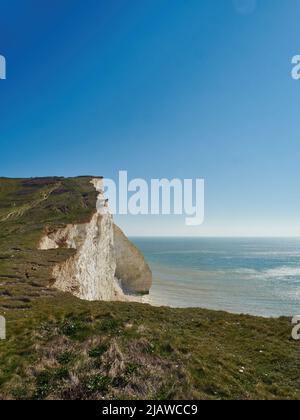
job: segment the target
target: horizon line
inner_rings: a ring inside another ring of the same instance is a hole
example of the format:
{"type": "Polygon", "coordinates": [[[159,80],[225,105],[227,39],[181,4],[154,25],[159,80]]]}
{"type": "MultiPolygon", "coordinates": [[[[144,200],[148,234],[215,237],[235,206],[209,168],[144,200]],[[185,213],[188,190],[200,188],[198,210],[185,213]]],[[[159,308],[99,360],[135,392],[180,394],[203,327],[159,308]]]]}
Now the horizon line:
{"type": "Polygon", "coordinates": [[[133,238],[178,238],[199,239],[203,238],[220,239],[224,238],[224,239],[228,238],[229,239],[300,239],[300,235],[295,236],[267,236],[269,235],[264,236],[254,235],[256,236],[247,235],[243,236],[243,235],[234,236],[226,235],[219,235],[221,236],[213,235],[201,235],[197,236],[187,235],[177,235],[179,236],[173,235],[132,235],[128,234],[127,236],[133,238]]]}

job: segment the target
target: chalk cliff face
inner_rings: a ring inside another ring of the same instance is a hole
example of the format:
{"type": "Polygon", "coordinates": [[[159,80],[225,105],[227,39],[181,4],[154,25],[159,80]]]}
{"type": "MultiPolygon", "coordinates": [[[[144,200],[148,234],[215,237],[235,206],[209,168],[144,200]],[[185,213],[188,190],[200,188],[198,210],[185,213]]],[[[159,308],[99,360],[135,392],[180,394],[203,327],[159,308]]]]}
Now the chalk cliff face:
{"type": "Polygon", "coordinates": [[[149,292],[152,284],[152,274],[147,263],[143,257],[141,259],[141,253],[127,238],[118,226],[114,225],[114,244],[116,259],[116,277],[122,280],[122,289],[130,293],[134,292],[135,293],[145,294],[149,292]]]}
{"type": "Polygon", "coordinates": [[[42,238],[39,248],[44,250],[62,247],[71,248],[78,250],[75,255],[62,264],[55,266],[53,273],[55,280],[55,287],[65,292],[69,292],[82,299],[91,301],[106,300],[120,300],[124,301],[131,300],[142,301],[137,295],[147,294],[152,284],[152,275],[150,269],[140,251],[130,242],[119,228],[114,225],[113,218],[108,209],[106,201],[103,195],[103,180],[96,179],[92,182],[99,193],[96,212],[89,223],[77,225],[68,225],[64,228],[48,234],[42,238]]]}

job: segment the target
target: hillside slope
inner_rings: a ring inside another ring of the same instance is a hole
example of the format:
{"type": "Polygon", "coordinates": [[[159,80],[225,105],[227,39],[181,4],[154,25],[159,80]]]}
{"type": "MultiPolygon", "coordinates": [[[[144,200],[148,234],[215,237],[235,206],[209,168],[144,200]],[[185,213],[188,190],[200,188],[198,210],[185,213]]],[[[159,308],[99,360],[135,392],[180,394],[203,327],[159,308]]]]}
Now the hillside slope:
{"type": "Polygon", "coordinates": [[[199,309],[156,308],[136,303],[87,302],[53,288],[52,268],[76,253],[71,249],[38,250],[38,244],[43,233],[72,224],[88,222],[94,213],[97,194],[90,182],[93,177],[81,177],[72,179],[50,178],[24,180],[0,179],[0,314],[7,318],[7,340],[0,342],[0,398],[5,399],[55,399],[146,398],[250,399],[255,398],[282,399],[300,399],[300,343],[292,341],[290,320],[283,318],[277,320],[235,315],[199,309]]]}

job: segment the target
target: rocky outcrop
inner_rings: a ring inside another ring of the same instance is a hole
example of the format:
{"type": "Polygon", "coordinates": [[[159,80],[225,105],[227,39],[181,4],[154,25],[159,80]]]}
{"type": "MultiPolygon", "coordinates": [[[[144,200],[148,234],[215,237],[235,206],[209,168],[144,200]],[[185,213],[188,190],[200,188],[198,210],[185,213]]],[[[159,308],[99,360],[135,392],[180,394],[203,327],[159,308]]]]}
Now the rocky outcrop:
{"type": "Polygon", "coordinates": [[[124,234],[118,226],[114,225],[114,244],[116,259],[116,277],[121,280],[122,289],[130,293],[135,292],[133,293],[148,294],[152,284],[152,274],[150,269],[144,258],[140,252],[124,234]]]}
{"type": "Polygon", "coordinates": [[[61,229],[45,234],[40,243],[39,248],[44,250],[62,247],[76,249],[76,254],[60,265],[55,266],[53,273],[55,281],[54,286],[62,291],[69,292],[82,299],[91,301],[106,300],[141,300],[136,296],[149,293],[152,281],[152,275],[150,269],[140,251],[130,242],[119,228],[114,224],[112,216],[109,212],[102,188],[103,183],[102,179],[96,179],[92,182],[99,193],[96,212],[89,223],[69,225],[61,229]]]}

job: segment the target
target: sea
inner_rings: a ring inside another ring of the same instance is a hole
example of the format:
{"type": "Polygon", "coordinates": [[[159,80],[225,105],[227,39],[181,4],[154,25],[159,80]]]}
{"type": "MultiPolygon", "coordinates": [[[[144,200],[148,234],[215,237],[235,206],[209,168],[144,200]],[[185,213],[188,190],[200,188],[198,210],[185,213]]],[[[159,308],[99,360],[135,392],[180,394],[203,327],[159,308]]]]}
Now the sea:
{"type": "Polygon", "coordinates": [[[256,315],[265,317],[294,316],[300,314],[300,238],[271,238],[242,238],[140,238],[130,238],[143,253],[153,272],[153,286],[150,292],[150,303],[159,306],[167,306],[184,308],[197,307],[219,310],[235,313],[256,315]]]}

